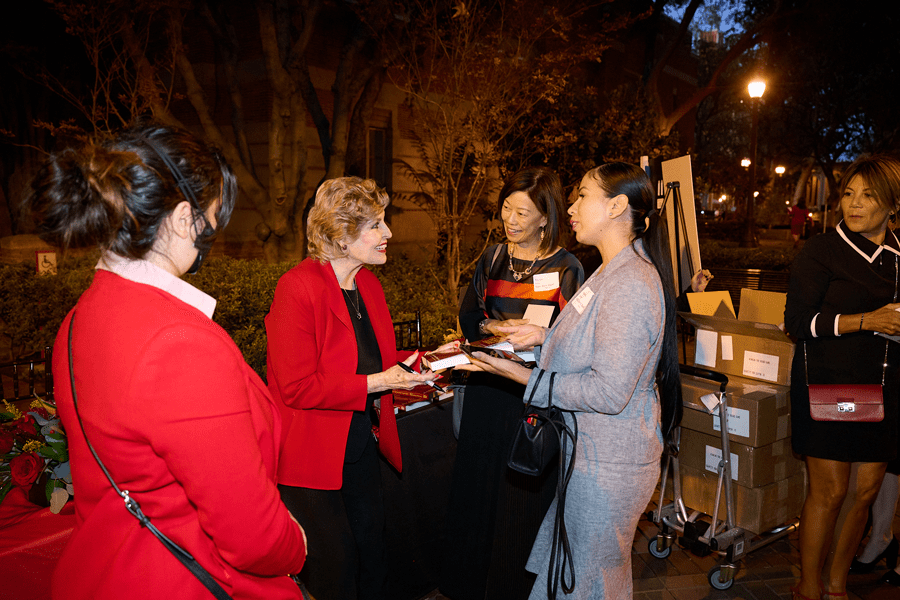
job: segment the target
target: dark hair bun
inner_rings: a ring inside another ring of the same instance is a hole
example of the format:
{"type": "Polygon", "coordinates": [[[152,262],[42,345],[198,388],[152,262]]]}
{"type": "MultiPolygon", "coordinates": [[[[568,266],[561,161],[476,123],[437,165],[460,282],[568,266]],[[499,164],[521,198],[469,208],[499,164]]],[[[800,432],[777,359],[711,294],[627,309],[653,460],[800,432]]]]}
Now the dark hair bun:
{"type": "Polygon", "coordinates": [[[31,201],[32,211],[42,239],[61,249],[105,246],[120,228],[125,211],[121,191],[129,185],[124,172],[136,162],[137,156],[113,152],[91,144],[79,149],[67,149],[51,156],[41,168],[32,183],[33,195],[31,201]]]}

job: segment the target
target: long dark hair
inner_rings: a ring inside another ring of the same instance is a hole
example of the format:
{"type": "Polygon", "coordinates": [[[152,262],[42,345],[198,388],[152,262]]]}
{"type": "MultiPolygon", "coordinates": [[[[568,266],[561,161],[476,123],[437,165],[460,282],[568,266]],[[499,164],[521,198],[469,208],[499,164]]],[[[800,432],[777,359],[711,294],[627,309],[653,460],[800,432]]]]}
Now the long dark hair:
{"type": "Polygon", "coordinates": [[[78,148],[67,148],[50,156],[33,180],[30,204],[41,238],[62,250],[97,246],[128,258],[141,259],[153,247],[161,223],[186,197],[165,158],[174,166],[189,195],[192,191],[196,203],[191,202],[195,220],[203,230],[205,212],[214,201],[222,199],[216,213],[217,226],[213,234],[203,236],[207,242],[227,225],[236,200],[236,178],[224,158],[207,144],[186,131],[156,124],[147,124],[126,130],[104,142],[89,142],[78,148]]]}
{"type": "Polygon", "coordinates": [[[620,162],[601,165],[588,173],[611,198],[621,194],[627,196],[632,218],[631,229],[633,241],[642,240],[646,251],[661,280],[665,303],[665,316],[664,337],[656,377],[660,394],[662,418],[661,423],[663,438],[667,439],[680,422],[682,413],[681,386],[677,347],[674,285],[667,229],[656,209],[656,198],[650,180],[644,171],[635,165],[620,162]]]}
{"type": "Polygon", "coordinates": [[[497,209],[499,214],[506,199],[515,192],[523,192],[527,194],[542,215],[547,218],[544,238],[540,245],[540,251],[545,252],[556,247],[561,236],[562,224],[565,220],[566,210],[561,183],[557,174],[551,169],[544,167],[527,167],[519,170],[506,181],[500,192],[497,209]]]}

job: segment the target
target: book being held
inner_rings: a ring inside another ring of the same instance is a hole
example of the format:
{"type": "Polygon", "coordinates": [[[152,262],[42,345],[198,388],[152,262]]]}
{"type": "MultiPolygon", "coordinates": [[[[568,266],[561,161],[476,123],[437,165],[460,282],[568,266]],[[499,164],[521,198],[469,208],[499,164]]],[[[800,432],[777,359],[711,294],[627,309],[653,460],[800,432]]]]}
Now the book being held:
{"type": "MultiPolygon", "coordinates": [[[[490,350],[496,351],[500,357],[519,361],[534,361],[534,353],[529,351],[516,352],[512,344],[504,340],[504,336],[493,336],[462,345],[469,351],[490,350]]],[[[433,371],[437,371],[471,363],[462,347],[442,352],[428,352],[423,355],[422,362],[426,367],[433,371]]]]}

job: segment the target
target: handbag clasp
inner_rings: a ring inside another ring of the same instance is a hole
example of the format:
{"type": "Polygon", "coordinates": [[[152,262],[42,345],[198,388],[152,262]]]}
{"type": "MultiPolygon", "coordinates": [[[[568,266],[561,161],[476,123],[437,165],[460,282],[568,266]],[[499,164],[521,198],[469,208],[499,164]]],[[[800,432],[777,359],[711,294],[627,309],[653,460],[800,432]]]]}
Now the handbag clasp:
{"type": "Polygon", "coordinates": [[[837,402],[837,409],[839,413],[851,413],[855,412],[855,402],[837,402]]]}

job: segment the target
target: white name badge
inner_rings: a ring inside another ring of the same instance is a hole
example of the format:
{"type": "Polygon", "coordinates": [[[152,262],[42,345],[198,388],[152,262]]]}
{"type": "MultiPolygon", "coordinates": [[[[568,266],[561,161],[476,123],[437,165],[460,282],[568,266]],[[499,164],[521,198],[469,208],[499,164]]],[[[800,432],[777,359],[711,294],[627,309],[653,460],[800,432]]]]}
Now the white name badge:
{"type": "Polygon", "coordinates": [[[572,299],[571,303],[575,308],[579,314],[582,314],[585,309],[593,297],[594,293],[589,287],[585,287],[572,299]]]}
{"type": "Polygon", "coordinates": [[[534,291],[537,292],[551,291],[560,288],[559,276],[559,272],[551,272],[549,273],[535,274],[533,277],[534,291]]]}

